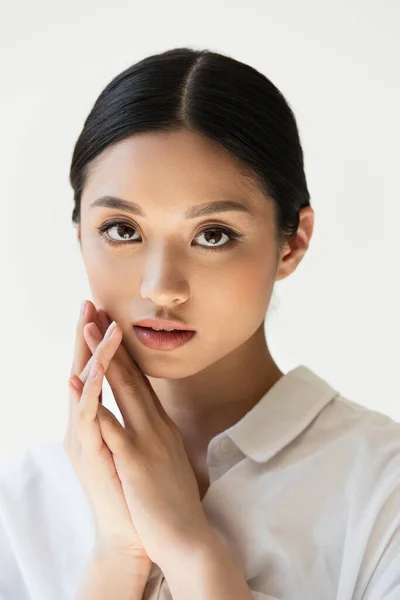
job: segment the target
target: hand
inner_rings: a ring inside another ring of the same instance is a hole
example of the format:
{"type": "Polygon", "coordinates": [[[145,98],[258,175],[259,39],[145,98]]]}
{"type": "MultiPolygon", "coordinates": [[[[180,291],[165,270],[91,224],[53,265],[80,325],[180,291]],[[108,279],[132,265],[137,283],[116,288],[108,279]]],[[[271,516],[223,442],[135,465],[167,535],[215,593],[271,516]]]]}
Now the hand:
{"type": "MultiPolygon", "coordinates": [[[[123,419],[125,428],[116,426],[102,411],[98,411],[98,419],[102,436],[112,454],[131,516],[141,541],[150,559],[161,567],[163,560],[171,550],[192,550],[206,541],[214,534],[202,507],[198,485],[178,428],[165,411],[147,378],[131,358],[122,342],[122,331],[117,322],[113,336],[113,345],[119,345],[110,362],[104,364],[104,371],[123,419]]],[[[103,342],[93,336],[93,332],[100,333],[96,324],[89,324],[84,331],[85,340],[94,355],[103,342]]]]}
{"type": "Polygon", "coordinates": [[[105,340],[98,344],[93,356],[84,339],[83,333],[88,320],[97,322],[104,334],[106,330],[98,318],[93,303],[87,302],[87,315],[80,318],[76,330],[76,337],[73,362],[69,384],[69,421],[63,445],[66,453],[90,503],[96,522],[96,551],[117,555],[136,558],[145,566],[151,567],[151,562],[142,544],[132,521],[112,455],[101,434],[98,418],[100,412],[103,421],[108,423],[107,430],[123,429],[116,417],[101,404],[101,393],[104,373],[120,343],[118,335],[105,340]],[[97,378],[90,377],[90,368],[96,358],[100,363],[100,372],[97,378]],[[78,388],[73,387],[72,380],[78,388]]]}

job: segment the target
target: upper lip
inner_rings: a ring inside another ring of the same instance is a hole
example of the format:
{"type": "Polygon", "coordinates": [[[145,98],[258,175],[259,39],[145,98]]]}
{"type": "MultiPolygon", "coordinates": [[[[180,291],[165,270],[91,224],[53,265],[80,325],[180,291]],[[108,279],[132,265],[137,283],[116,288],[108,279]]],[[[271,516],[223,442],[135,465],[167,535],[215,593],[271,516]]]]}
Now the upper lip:
{"type": "Polygon", "coordinates": [[[156,328],[157,329],[177,329],[182,330],[195,331],[194,329],[188,326],[184,323],[180,321],[175,320],[155,319],[143,319],[133,324],[137,326],[156,328]]]}

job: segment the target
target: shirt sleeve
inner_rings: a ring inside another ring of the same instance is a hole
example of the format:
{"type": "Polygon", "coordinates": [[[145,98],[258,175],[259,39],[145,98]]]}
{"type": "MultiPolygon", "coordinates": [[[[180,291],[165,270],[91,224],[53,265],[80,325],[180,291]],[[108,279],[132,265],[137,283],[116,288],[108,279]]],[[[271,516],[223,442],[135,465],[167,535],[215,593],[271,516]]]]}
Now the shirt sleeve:
{"type": "Polygon", "coordinates": [[[0,600],[31,600],[29,593],[18,566],[16,558],[14,555],[12,546],[9,539],[1,512],[0,513],[0,600]]]}
{"type": "Polygon", "coordinates": [[[400,600],[400,529],[397,529],[396,534],[391,543],[386,548],[381,558],[361,600],[400,600]]]}
{"type": "Polygon", "coordinates": [[[375,517],[369,539],[364,554],[364,560],[359,579],[363,582],[361,599],[366,600],[400,600],[400,467],[391,472],[391,478],[387,477],[386,481],[388,481],[385,492],[380,499],[380,508],[375,517]]]}

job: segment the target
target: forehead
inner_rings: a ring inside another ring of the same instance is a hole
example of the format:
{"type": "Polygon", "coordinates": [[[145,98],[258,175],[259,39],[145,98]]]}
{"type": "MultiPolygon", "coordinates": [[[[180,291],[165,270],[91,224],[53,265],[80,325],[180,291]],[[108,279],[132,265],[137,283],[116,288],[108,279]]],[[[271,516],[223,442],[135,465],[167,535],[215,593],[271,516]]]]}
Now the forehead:
{"type": "Polygon", "coordinates": [[[165,202],[182,202],[188,205],[213,200],[220,200],[228,198],[239,199],[256,210],[265,207],[266,199],[254,178],[246,171],[246,167],[232,157],[226,149],[199,133],[185,130],[170,132],[145,132],[133,135],[107,148],[92,163],[82,197],[82,205],[85,198],[89,198],[91,203],[95,197],[105,194],[113,195],[143,203],[161,199],[165,202]]]}

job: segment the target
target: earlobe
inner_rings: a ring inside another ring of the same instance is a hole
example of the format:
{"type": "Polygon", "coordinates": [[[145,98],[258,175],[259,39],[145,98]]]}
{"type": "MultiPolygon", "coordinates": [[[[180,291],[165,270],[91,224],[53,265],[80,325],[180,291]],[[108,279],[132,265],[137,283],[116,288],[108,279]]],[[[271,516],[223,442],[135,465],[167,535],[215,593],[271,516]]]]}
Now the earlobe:
{"type": "Polygon", "coordinates": [[[280,259],[275,278],[275,281],[279,281],[284,279],[293,272],[293,254],[290,250],[289,253],[282,254],[280,259]]]}

